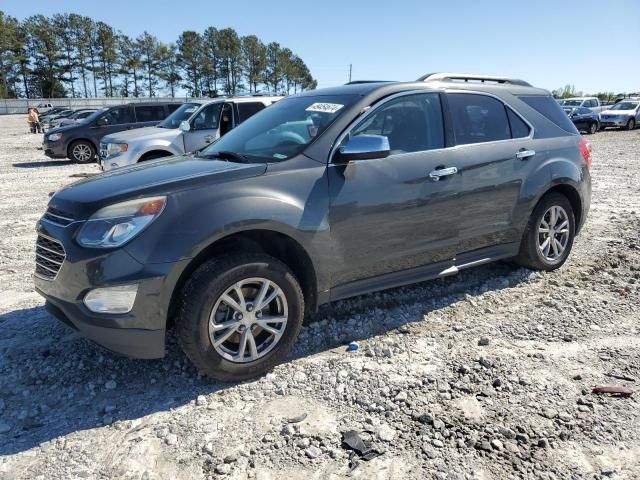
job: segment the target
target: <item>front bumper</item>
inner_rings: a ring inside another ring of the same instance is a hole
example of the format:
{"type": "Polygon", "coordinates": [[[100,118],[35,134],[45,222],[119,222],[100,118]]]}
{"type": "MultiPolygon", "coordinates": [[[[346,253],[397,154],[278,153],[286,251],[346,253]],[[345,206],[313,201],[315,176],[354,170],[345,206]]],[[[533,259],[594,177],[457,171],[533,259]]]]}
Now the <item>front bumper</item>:
{"type": "Polygon", "coordinates": [[[130,150],[108,158],[105,144],[101,143],[99,153],[99,163],[101,170],[106,171],[135,164],[138,160],[131,154],[134,153],[130,150]]]}
{"type": "Polygon", "coordinates": [[[67,158],[67,148],[65,144],[61,141],[52,142],[48,140],[46,134],[43,141],[43,147],[44,153],[47,157],[56,159],[63,158],[67,158]]]}
{"type": "Polygon", "coordinates": [[[172,294],[186,261],[144,265],[135,260],[124,248],[104,250],[83,248],[76,244],[74,237],[82,222],[73,223],[65,227],[42,220],[38,223],[38,233],[57,240],[63,244],[66,256],[53,280],[34,275],[35,290],[46,299],[47,310],[64,323],[78,331],[81,335],[114,352],[136,358],[162,358],[165,352],[165,333],[172,294]],[[132,310],[125,314],[107,314],[91,312],[83,303],[86,293],[95,288],[119,285],[138,284],[138,290],[132,310]]]}
{"type": "Polygon", "coordinates": [[[601,115],[600,120],[601,127],[621,127],[626,126],[627,122],[628,122],[628,118],[621,117],[609,118],[604,117],[606,116],[602,116],[601,115]]]}

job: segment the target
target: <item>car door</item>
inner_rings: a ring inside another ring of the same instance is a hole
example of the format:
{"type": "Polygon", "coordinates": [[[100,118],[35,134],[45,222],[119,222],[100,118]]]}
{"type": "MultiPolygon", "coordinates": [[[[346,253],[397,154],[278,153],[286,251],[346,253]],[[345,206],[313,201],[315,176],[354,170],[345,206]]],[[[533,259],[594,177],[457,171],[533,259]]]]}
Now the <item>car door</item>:
{"type": "Polygon", "coordinates": [[[185,152],[192,152],[201,149],[219,137],[219,126],[221,113],[224,103],[222,102],[216,102],[204,106],[190,119],[190,130],[183,133],[185,152]]]}
{"type": "Polygon", "coordinates": [[[469,92],[448,92],[447,97],[456,146],[449,158],[451,164],[458,169],[457,183],[459,187],[456,210],[451,213],[456,217],[459,235],[458,254],[496,245],[507,245],[519,242],[520,228],[518,209],[523,182],[543,159],[545,152],[535,152],[535,142],[532,138],[533,128],[522,117],[496,97],[481,93],[469,92]]]}
{"type": "Polygon", "coordinates": [[[333,250],[338,258],[332,280],[333,287],[359,280],[439,262],[450,265],[454,256],[457,242],[457,228],[452,212],[456,211],[457,195],[461,180],[455,175],[443,176],[437,181],[429,173],[449,167],[449,150],[445,148],[443,113],[440,94],[433,92],[410,92],[393,96],[369,111],[348,133],[343,142],[359,135],[382,135],[388,138],[391,150],[389,157],[372,160],[357,160],[344,165],[331,163],[328,168],[330,199],[329,218],[333,250]]]}
{"type": "Polygon", "coordinates": [[[107,135],[128,129],[131,125],[135,125],[135,121],[131,107],[127,105],[110,108],[94,121],[93,125],[90,127],[92,140],[98,149],[101,138],[107,135]]]}

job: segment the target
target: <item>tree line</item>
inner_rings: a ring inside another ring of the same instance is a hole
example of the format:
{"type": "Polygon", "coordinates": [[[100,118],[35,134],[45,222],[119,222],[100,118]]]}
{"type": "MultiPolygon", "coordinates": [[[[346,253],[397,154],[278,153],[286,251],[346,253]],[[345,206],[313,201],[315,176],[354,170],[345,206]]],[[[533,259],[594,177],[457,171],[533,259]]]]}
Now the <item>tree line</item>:
{"type": "Polygon", "coordinates": [[[111,97],[115,96],[136,97],[168,95],[174,97],[183,89],[192,97],[214,97],[221,94],[230,94],[268,92],[274,94],[286,94],[316,88],[317,84],[304,61],[290,50],[276,42],[266,44],[255,35],[239,36],[234,29],[209,27],[203,32],[183,31],[175,43],[164,43],[146,31],[134,39],[103,22],[76,14],[35,15],[20,21],[0,11],[0,98],[111,97]]]}

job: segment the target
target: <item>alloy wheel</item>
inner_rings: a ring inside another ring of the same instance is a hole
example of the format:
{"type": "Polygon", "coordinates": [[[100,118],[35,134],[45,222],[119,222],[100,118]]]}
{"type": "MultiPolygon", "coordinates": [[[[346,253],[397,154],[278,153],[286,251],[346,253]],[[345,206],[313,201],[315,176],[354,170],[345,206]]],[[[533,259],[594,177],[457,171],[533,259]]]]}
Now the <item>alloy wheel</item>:
{"type": "Polygon", "coordinates": [[[549,208],[542,217],[538,226],[538,247],[542,255],[546,261],[553,263],[557,262],[563,255],[569,242],[570,236],[570,224],[568,215],[564,208],[556,205],[549,208]]]}
{"type": "Polygon", "coordinates": [[[88,162],[92,156],[92,152],[90,147],[84,144],[79,144],[74,146],[72,152],[74,159],[80,162],[88,162]]]}
{"type": "Polygon", "coordinates": [[[590,132],[591,134],[595,134],[598,130],[598,126],[597,123],[592,123],[590,126],[590,132]]]}
{"type": "Polygon", "coordinates": [[[209,318],[209,337],[214,350],[224,358],[235,363],[246,363],[260,359],[273,350],[280,340],[286,328],[288,317],[288,304],[282,289],[273,281],[263,278],[249,278],[238,282],[227,289],[215,303],[209,318]]]}

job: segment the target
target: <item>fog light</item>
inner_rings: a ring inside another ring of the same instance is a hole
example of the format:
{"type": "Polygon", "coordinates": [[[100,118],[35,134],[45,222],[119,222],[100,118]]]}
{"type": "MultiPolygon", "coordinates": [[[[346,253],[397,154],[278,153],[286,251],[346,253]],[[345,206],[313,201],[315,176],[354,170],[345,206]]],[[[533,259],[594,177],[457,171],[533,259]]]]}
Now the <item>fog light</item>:
{"type": "Polygon", "coordinates": [[[137,283],[132,285],[128,285],[100,288],[92,290],[85,296],[84,303],[89,310],[98,313],[107,313],[120,314],[130,312],[134,304],[138,287],[137,283]]]}

